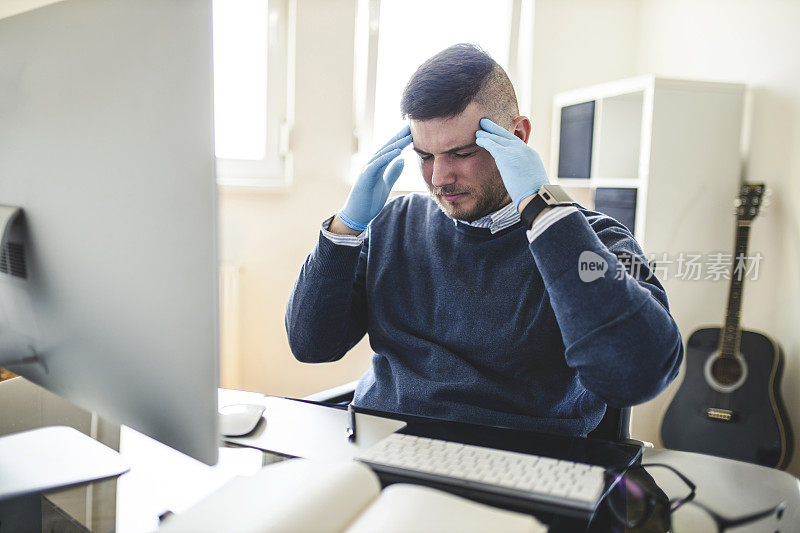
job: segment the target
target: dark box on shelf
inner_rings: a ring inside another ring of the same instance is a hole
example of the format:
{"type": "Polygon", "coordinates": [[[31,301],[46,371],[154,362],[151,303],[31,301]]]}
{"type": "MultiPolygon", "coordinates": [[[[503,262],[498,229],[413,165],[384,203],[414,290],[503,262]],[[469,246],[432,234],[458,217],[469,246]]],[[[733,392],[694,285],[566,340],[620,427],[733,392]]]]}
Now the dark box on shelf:
{"type": "Polygon", "coordinates": [[[598,187],[595,192],[595,210],[611,217],[615,219],[627,227],[632,234],[635,230],[635,220],[637,188],[612,188],[598,187]]]}
{"type": "Polygon", "coordinates": [[[595,102],[591,101],[584,103],[566,106],[561,109],[558,176],[562,178],[590,178],[591,164],[595,102]]]}

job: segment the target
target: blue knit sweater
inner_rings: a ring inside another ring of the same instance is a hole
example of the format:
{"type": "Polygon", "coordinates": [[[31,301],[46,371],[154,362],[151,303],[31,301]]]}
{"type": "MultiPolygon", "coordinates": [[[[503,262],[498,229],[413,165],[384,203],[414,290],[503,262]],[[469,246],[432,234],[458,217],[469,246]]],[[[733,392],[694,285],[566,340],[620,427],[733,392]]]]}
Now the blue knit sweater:
{"type": "Polygon", "coordinates": [[[478,423],[584,436],[600,422],[607,404],[618,407],[640,403],[658,395],[677,374],[683,355],[682,339],[670,313],[664,289],[648,268],[642,251],[628,230],[610,217],[583,208],[559,220],[529,244],[522,221],[495,234],[447,218],[427,195],[413,194],[392,199],[371,224],[366,241],[359,247],[336,245],[322,234],[303,266],[287,304],[286,325],[291,351],[300,362],[337,361],[367,333],[373,353],[372,366],[359,381],[354,402],[356,406],[478,423]],[[584,250],[594,252],[608,263],[605,276],[585,283],[579,276],[579,257],[584,250]],[[639,259],[639,272],[622,264],[632,255],[639,259]]]}

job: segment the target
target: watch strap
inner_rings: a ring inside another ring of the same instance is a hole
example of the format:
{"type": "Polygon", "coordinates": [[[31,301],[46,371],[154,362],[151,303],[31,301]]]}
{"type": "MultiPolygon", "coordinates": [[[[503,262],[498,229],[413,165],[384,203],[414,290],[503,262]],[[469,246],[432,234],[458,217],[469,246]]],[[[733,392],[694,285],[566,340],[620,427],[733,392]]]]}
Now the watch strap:
{"type": "Polygon", "coordinates": [[[520,214],[522,220],[526,223],[530,228],[536,218],[546,207],[564,205],[572,205],[574,201],[561,186],[552,184],[546,184],[541,186],[520,214]]]}
{"type": "Polygon", "coordinates": [[[543,210],[549,206],[542,196],[537,192],[527,204],[520,214],[521,219],[525,222],[526,227],[530,228],[536,218],[543,210]]]}

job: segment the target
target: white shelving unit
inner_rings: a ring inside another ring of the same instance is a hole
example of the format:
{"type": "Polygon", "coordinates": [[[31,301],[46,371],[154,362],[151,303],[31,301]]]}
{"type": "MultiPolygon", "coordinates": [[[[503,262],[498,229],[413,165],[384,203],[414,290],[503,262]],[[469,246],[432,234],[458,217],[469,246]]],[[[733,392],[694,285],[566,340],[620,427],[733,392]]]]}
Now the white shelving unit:
{"type": "MultiPolygon", "coordinates": [[[[550,176],[558,176],[561,107],[595,101],[590,177],[586,179],[556,179],[578,202],[590,209],[594,208],[594,196],[597,187],[636,188],[635,236],[647,254],[653,254],[657,263],[663,263],[664,253],[672,262],[681,254],[732,253],[734,238],[733,202],[739,190],[741,170],[741,139],[745,86],[741,84],[691,81],[642,76],[559,94],[555,97],[550,176]]],[[[729,282],[704,279],[685,281],[675,275],[676,263],[667,266],[673,275],[659,276],[667,292],[671,311],[684,338],[701,325],[721,323],[729,282]]],[[[677,386],[679,379],[665,393],[650,402],[635,407],[632,414],[632,435],[645,435],[656,442],[661,418],[677,386]]]]}
{"type": "MultiPolygon", "coordinates": [[[[586,179],[557,177],[554,181],[564,186],[575,199],[588,208],[594,208],[594,192],[599,187],[636,188],[635,236],[647,251],[668,252],[677,243],[689,245],[691,240],[682,240],[682,232],[696,232],[696,223],[709,221],[712,216],[725,222],[719,229],[728,229],[732,202],[735,197],[740,173],[740,139],[745,86],[740,84],[669,79],[646,75],[557,94],[554,99],[550,176],[558,176],[561,111],[565,106],[595,101],[590,178],[586,179]]],[[[725,240],[716,244],[723,249],[730,244],[725,240]]],[[[714,238],[721,232],[711,231],[714,238]]]]}

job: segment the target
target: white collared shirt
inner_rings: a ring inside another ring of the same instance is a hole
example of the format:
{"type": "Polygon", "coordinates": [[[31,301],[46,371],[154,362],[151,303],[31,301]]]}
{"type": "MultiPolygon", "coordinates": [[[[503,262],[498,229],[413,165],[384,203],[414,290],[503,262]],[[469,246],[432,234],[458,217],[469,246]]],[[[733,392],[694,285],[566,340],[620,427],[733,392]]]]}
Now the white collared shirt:
{"type": "MultiPolygon", "coordinates": [[[[461,222],[470,226],[490,229],[492,234],[496,233],[504,229],[517,223],[520,219],[520,215],[516,208],[514,201],[496,211],[485,216],[473,222],[460,221],[461,222]]],[[[459,221],[454,219],[453,221],[456,225],[459,221]]]]}
{"type": "MultiPolygon", "coordinates": [[[[515,224],[520,221],[520,215],[513,201],[507,205],[473,222],[459,221],[470,226],[490,229],[492,234],[496,233],[515,224]]],[[[575,206],[555,206],[547,213],[538,219],[526,233],[529,242],[533,242],[535,238],[560,219],[578,210],[575,206]]],[[[338,235],[327,230],[334,216],[322,222],[321,230],[324,236],[336,244],[352,246],[360,246],[366,237],[368,229],[357,235],[338,235]]],[[[460,220],[454,219],[454,225],[460,220]]]]}

